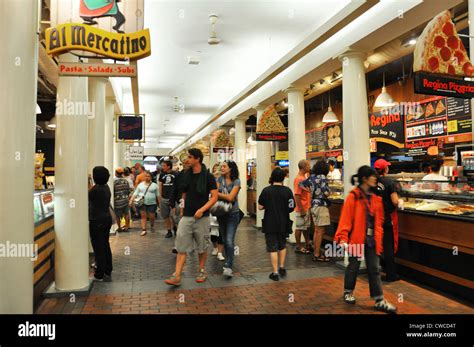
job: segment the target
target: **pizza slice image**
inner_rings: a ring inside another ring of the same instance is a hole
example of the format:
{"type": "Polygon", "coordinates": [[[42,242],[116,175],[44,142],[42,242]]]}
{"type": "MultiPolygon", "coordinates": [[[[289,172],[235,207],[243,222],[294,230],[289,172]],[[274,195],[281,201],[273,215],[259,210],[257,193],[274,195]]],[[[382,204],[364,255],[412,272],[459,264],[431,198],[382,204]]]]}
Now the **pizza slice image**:
{"type": "Polygon", "coordinates": [[[439,100],[436,107],[436,115],[438,115],[445,111],[446,109],[442,100],[439,100]]]}
{"type": "Polygon", "coordinates": [[[419,104],[418,103],[416,110],[415,119],[419,119],[420,118],[424,115],[424,111],[422,106],[419,104]]]}
{"type": "Polygon", "coordinates": [[[473,76],[474,70],[466,50],[458,34],[455,26],[452,20],[450,11],[446,10],[439,14],[428,23],[416,43],[414,54],[414,64],[413,66],[414,72],[421,71],[442,74],[464,76],[473,76]]]}
{"type": "Polygon", "coordinates": [[[434,113],[435,115],[435,110],[432,103],[430,103],[426,106],[425,115],[426,118],[432,116],[434,113]]]}
{"type": "Polygon", "coordinates": [[[273,105],[270,105],[264,112],[262,116],[257,125],[257,133],[286,133],[286,129],[278,114],[275,109],[273,105]]]}

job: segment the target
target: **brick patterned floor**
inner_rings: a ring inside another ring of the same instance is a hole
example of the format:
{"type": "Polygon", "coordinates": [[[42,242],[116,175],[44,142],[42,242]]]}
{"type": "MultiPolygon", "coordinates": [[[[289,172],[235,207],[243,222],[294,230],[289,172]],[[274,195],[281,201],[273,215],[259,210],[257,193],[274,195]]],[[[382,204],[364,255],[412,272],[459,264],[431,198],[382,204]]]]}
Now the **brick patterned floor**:
{"type": "MultiPolygon", "coordinates": [[[[235,261],[236,276],[231,281],[223,281],[220,275],[222,263],[211,257],[208,262],[209,281],[201,285],[194,282],[196,263],[195,256],[191,255],[185,269],[186,284],[179,288],[170,288],[163,284],[163,279],[174,270],[175,255],[170,253],[174,240],[164,238],[164,230],[140,238],[137,231],[119,234],[111,238],[114,257],[113,283],[95,283],[92,292],[87,296],[77,297],[74,303],[68,298],[44,299],[35,312],[42,314],[56,313],[75,314],[244,314],[380,314],[373,309],[373,302],[369,297],[368,283],[365,275],[359,276],[355,294],[358,300],[356,305],[347,305],[342,301],[343,272],[333,264],[312,263],[310,256],[294,254],[292,245],[288,246],[288,278],[279,282],[271,282],[267,277],[271,266],[265,248],[263,235],[251,227],[253,220],[246,218],[239,229],[236,243],[241,250],[235,261]]],[[[474,314],[474,308],[405,281],[384,285],[385,298],[397,305],[400,314],[441,314],[474,314]]]]}

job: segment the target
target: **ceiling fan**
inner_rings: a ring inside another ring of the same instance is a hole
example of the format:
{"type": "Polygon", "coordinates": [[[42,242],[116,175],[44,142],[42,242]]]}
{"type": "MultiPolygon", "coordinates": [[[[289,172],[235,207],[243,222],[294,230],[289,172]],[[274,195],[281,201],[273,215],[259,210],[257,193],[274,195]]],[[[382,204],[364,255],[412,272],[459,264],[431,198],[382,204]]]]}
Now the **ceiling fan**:
{"type": "Polygon", "coordinates": [[[217,21],[218,17],[219,16],[215,14],[211,14],[209,15],[209,19],[211,26],[210,36],[208,39],[208,44],[211,45],[216,45],[220,43],[221,41],[217,36],[217,35],[215,31],[215,25],[217,21]]]}

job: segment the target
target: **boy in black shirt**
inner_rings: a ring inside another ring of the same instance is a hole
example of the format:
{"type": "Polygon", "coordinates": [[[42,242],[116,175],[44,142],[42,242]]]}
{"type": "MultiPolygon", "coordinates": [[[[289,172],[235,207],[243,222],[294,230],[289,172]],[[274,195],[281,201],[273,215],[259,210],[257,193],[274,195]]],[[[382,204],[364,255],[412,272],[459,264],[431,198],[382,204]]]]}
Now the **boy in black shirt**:
{"type": "Polygon", "coordinates": [[[282,169],[277,167],[272,173],[270,179],[272,185],[263,189],[259,197],[258,202],[260,210],[265,210],[264,219],[262,220],[263,232],[265,235],[267,250],[270,254],[273,270],[269,277],[274,281],[278,281],[280,276],[286,276],[286,269],[284,268],[286,253],[286,239],[292,231],[292,222],[289,215],[295,209],[295,202],[293,194],[291,190],[282,184],[287,174],[282,169]]]}

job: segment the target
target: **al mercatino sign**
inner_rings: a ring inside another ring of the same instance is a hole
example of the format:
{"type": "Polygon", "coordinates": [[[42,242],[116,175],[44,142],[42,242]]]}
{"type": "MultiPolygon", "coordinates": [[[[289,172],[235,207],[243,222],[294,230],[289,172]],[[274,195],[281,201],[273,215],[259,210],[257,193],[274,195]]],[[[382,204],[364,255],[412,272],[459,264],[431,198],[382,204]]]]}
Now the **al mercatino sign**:
{"type": "Polygon", "coordinates": [[[95,53],[104,58],[108,58],[118,60],[136,60],[144,58],[151,54],[149,29],[145,29],[137,32],[126,34],[108,32],[91,26],[86,24],[72,23],[66,23],[46,30],[46,49],[48,54],[53,55],[58,55],[75,50],[81,50],[95,53]]]}
{"type": "Polygon", "coordinates": [[[80,0],[80,16],[86,23],[68,23],[60,24],[55,27],[47,29],[45,33],[46,39],[46,49],[47,53],[54,56],[59,55],[73,51],[84,51],[96,54],[95,56],[88,56],[76,54],[87,58],[98,58],[120,60],[136,60],[144,58],[151,54],[150,39],[149,29],[145,29],[131,33],[124,33],[120,28],[125,22],[125,16],[121,13],[117,3],[121,0],[80,0]],[[95,19],[104,17],[114,17],[116,23],[113,27],[116,33],[111,32],[92,26],[98,24],[95,19]]]}

